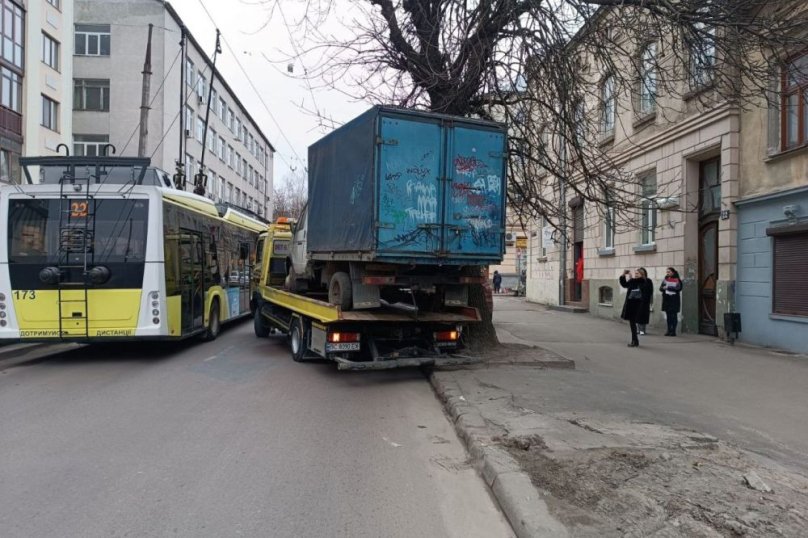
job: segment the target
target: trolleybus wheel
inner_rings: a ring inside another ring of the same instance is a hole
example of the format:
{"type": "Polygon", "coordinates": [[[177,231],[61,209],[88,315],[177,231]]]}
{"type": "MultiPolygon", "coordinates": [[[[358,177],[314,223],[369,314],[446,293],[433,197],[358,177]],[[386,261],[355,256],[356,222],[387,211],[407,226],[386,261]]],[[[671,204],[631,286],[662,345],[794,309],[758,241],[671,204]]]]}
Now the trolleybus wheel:
{"type": "Polygon", "coordinates": [[[296,362],[303,362],[306,351],[306,337],[303,325],[300,319],[295,318],[291,324],[289,332],[289,339],[293,360],[296,362]]]}
{"type": "Polygon", "coordinates": [[[211,305],[208,321],[208,325],[203,336],[203,340],[210,341],[216,339],[219,334],[221,327],[219,312],[219,303],[218,299],[214,299],[211,305]]]}
{"type": "Polygon", "coordinates": [[[255,310],[253,317],[254,317],[254,331],[256,336],[260,338],[264,338],[269,336],[271,329],[267,319],[261,314],[261,309],[259,304],[255,310]]]}
{"type": "Polygon", "coordinates": [[[344,311],[352,310],[352,284],[349,275],[344,272],[336,272],[331,277],[328,290],[328,295],[329,303],[338,306],[344,311]]]}

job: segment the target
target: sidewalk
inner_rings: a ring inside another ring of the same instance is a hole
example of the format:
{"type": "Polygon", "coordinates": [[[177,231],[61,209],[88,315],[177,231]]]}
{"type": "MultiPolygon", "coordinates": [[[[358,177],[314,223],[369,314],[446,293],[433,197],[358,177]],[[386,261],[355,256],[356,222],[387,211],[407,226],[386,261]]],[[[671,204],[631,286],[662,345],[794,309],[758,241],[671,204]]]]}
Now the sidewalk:
{"type": "Polygon", "coordinates": [[[642,336],[640,348],[627,348],[629,333],[627,325],[582,314],[552,311],[516,298],[496,297],[494,318],[500,340],[513,346],[537,346],[575,362],[575,370],[544,369],[516,364],[433,373],[432,381],[497,498],[520,536],[559,535],[559,523],[574,535],[698,536],[769,535],[799,536],[808,523],[808,359],[773,351],[725,344],[711,338],[694,335],[672,338],[654,335],[642,336]],[[525,476],[536,486],[534,497],[525,492],[525,476]]]}

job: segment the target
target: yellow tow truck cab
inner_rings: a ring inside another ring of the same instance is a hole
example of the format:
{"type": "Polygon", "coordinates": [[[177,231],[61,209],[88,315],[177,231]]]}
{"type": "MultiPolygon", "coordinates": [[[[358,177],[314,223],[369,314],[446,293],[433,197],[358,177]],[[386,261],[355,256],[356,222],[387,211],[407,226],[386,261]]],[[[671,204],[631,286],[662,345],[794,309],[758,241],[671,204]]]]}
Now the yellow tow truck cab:
{"type": "Polygon", "coordinates": [[[385,369],[409,366],[453,365],[474,363],[476,359],[462,354],[464,329],[470,324],[479,322],[481,318],[477,309],[469,307],[443,307],[439,310],[421,309],[412,305],[387,305],[376,309],[343,311],[339,306],[329,303],[327,293],[312,293],[292,292],[285,288],[288,271],[288,256],[295,224],[293,219],[280,218],[259,235],[256,247],[256,265],[252,276],[254,327],[256,337],[268,337],[273,331],[287,335],[293,359],[298,362],[315,359],[335,360],[340,370],[385,369]]]}

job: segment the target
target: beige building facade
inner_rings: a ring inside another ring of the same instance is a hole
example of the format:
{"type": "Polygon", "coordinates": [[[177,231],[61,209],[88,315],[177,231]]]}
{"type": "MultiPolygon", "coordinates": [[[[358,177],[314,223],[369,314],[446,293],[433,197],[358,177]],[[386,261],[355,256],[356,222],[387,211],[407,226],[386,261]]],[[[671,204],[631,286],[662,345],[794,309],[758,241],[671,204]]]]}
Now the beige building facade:
{"type": "MultiPolygon", "coordinates": [[[[585,201],[568,188],[561,209],[566,229],[534,221],[529,231],[527,274],[527,296],[530,301],[573,308],[606,318],[619,318],[626,294],[617,281],[623,270],[645,267],[657,290],[668,266],[678,270],[683,279],[681,326],[684,331],[717,335],[723,328],[723,313],[734,310],[735,263],[737,244],[737,216],[732,203],[739,198],[741,117],[738,110],[716,97],[704,79],[681,81],[692,86],[667,96],[655,77],[637,73],[639,81],[648,76],[654,91],[612,87],[604,98],[587,103],[585,110],[598,125],[591,143],[598,144],[613,166],[630,181],[614,187],[623,190],[633,189],[636,202],[633,208],[614,208],[605,203],[585,201]],[[566,252],[562,252],[564,230],[567,238],[566,252]],[[566,270],[561,274],[561,259],[566,260],[566,270]]],[[[591,64],[593,95],[609,86],[610,74],[591,64]]],[[[665,327],[659,291],[655,293],[650,324],[665,327]]],[[[551,199],[559,190],[557,178],[538,178],[546,186],[544,196],[551,199]]],[[[645,50],[634,51],[637,55],[656,54],[664,43],[649,40],[645,50]]]]}

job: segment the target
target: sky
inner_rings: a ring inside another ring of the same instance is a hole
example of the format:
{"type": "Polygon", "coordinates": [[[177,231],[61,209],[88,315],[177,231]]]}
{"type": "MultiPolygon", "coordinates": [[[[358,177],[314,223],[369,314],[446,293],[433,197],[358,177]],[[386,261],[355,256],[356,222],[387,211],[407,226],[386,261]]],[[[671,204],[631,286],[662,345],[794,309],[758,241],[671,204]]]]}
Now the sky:
{"type": "MultiPolygon", "coordinates": [[[[294,75],[288,76],[286,58],[295,54],[284,18],[277,9],[270,10],[274,1],[248,0],[169,0],[209,57],[213,52],[217,26],[223,36],[222,51],[217,60],[217,68],[259,125],[276,150],[274,176],[276,186],[291,173],[298,175],[304,170],[308,146],[329,132],[330,128],[322,126],[317,118],[303,110],[317,109],[338,123],[345,123],[371,106],[367,103],[357,102],[334,90],[318,89],[314,83],[311,90],[304,81],[293,76],[302,75],[309,61],[303,58],[293,59],[294,75]],[[211,17],[202,9],[203,4],[211,17]],[[239,67],[239,62],[248,76],[239,67]]],[[[289,24],[299,16],[301,3],[281,0],[282,12],[289,24]]]]}

